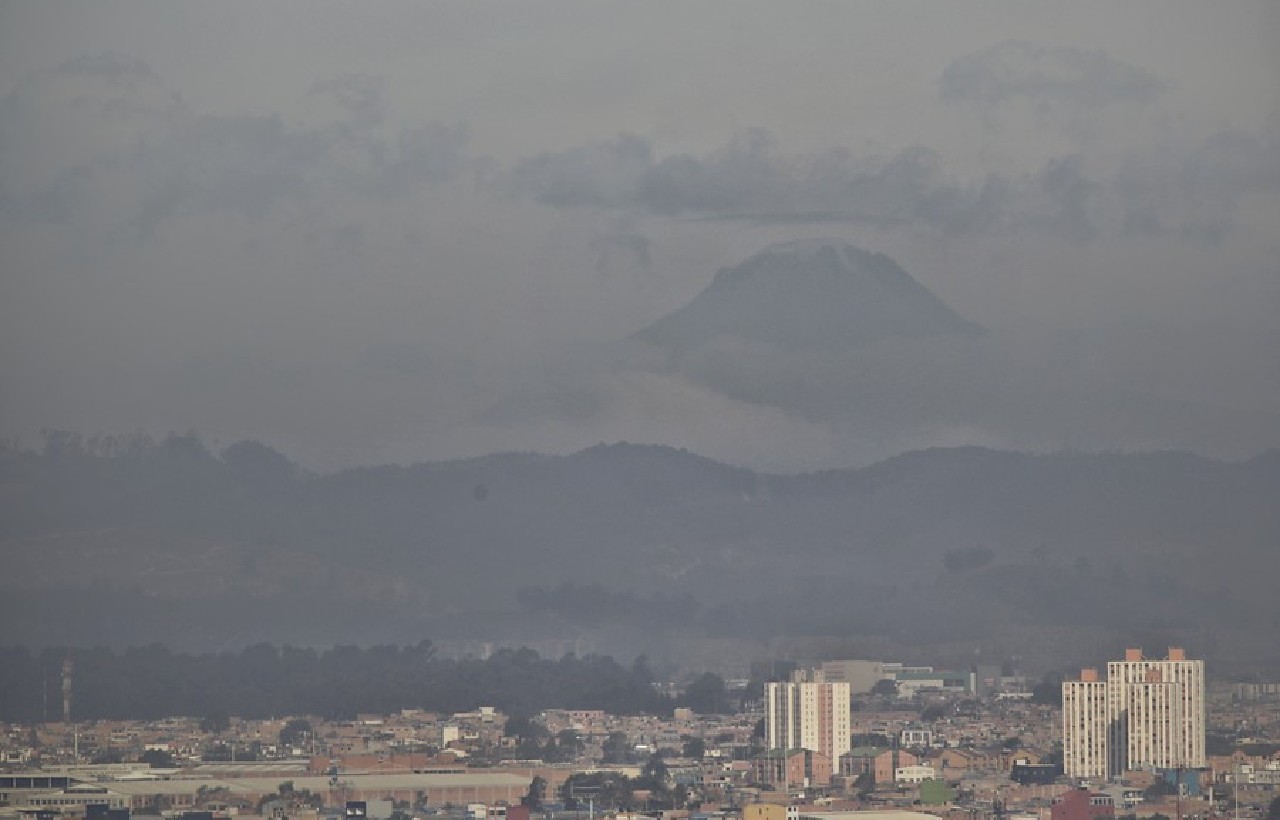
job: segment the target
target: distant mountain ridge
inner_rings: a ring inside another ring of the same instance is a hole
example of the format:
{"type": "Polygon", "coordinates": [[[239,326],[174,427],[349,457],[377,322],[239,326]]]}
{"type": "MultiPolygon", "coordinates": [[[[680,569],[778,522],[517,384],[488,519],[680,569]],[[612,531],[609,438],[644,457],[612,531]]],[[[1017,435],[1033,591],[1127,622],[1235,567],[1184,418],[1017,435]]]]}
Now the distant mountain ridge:
{"type": "Polygon", "coordinates": [[[675,352],[687,352],[720,338],[728,337],[790,350],[843,350],[886,339],[931,336],[974,336],[983,332],[979,326],[964,319],[888,257],[833,240],[806,240],[771,245],[735,267],[721,269],[708,287],[686,305],[636,333],[635,339],[675,352]]]}
{"type": "Polygon", "coordinates": [[[305,474],[264,444],[240,443],[215,454],[191,436],[161,442],[94,450],[73,442],[41,452],[0,449],[0,643],[144,643],[156,640],[205,648],[269,641],[322,645],[519,634],[532,640],[607,628],[610,619],[571,620],[575,598],[618,601],[612,623],[647,634],[655,630],[758,639],[777,634],[885,635],[900,641],[952,640],[993,634],[1010,623],[1031,629],[1235,631],[1263,637],[1280,625],[1273,578],[1280,576],[1280,457],[1274,451],[1234,464],[1178,452],[1031,455],[972,447],[911,452],[868,467],[794,475],[767,475],[659,445],[603,444],[569,455],[501,454],[457,461],[352,469],[321,476],[305,474]],[[641,617],[647,601],[671,610],[668,617],[641,617]]]}

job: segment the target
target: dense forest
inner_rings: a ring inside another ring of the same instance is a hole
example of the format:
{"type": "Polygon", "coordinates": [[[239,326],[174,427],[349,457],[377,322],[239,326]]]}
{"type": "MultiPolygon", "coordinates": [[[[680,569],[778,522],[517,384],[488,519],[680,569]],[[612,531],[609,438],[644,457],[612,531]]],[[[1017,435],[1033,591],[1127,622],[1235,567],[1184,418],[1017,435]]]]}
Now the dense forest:
{"type": "Polygon", "coordinates": [[[675,702],[654,690],[648,665],[642,657],[627,667],[606,656],[565,656],[557,660],[544,659],[531,649],[501,650],[484,660],[438,658],[430,641],[411,646],[337,647],[327,650],[258,644],[236,653],[181,654],[158,645],[123,650],[49,648],[35,653],[24,647],[0,648],[0,721],[27,722],[60,718],[60,678],[63,661],[70,657],[74,670],[74,719],[153,719],[167,716],[224,714],[250,718],[305,714],[348,719],[359,713],[385,714],[410,707],[451,714],[489,704],[512,716],[527,716],[548,708],[595,708],[619,714],[668,714],[675,702]]]}

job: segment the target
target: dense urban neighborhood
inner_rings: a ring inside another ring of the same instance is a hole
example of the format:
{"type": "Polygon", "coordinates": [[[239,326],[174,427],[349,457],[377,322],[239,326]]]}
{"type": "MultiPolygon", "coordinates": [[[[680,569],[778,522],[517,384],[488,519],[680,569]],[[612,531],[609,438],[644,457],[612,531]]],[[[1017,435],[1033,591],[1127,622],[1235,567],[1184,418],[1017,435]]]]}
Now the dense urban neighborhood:
{"type": "MultiPolygon", "coordinates": [[[[1175,648],[1166,660],[1145,660],[1137,649],[1109,669],[1117,680],[1134,664],[1144,664],[1136,691],[1149,702],[1153,690],[1173,694],[1170,703],[1197,703],[1152,719],[1204,757],[1191,760],[1175,749],[1168,759],[1082,775],[1063,749],[1118,740],[1080,738],[1072,715],[1077,691],[1092,691],[1093,680],[1035,682],[983,666],[954,671],[874,661],[829,661],[805,667],[792,662],[763,663],[750,680],[726,680],[709,673],[680,684],[652,684],[659,703],[676,704],[658,714],[614,714],[601,709],[552,708],[514,715],[489,705],[452,713],[410,709],[341,719],[307,714],[253,720],[220,713],[149,720],[75,720],[69,677],[65,683],[61,720],[3,724],[0,816],[47,820],[63,817],[109,820],[156,815],[191,820],[240,816],[282,818],[362,817],[399,820],[440,815],[481,819],[555,815],[766,820],[877,818],[886,811],[903,820],[918,812],[936,817],[1095,820],[1102,818],[1276,817],[1280,792],[1280,684],[1202,682],[1203,668],[1175,648]],[[1195,674],[1185,680],[1158,680],[1167,664],[1181,664],[1195,674]]],[[[1121,709],[1119,721],[1138,726],[1138,716],[1121,709]]]]}

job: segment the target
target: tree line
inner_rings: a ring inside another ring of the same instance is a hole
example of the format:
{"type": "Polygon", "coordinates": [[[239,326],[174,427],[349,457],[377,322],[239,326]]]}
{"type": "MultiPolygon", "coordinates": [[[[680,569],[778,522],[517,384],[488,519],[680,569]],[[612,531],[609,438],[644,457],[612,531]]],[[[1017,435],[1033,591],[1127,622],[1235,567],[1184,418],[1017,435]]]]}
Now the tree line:
{"type": "Polygon", "coordinates": [[[0,647],[0,721],[32,722],[61,719],[61,672],[64,659],[73,661],[73,720],[114,719],[155,719],[171,716],[203,717],[229,715],[252,719],[289,715],[315,715],[333,719],[349,719],[360,713],[386,714],[412,708],[448,713],[472,710],[481,705],[491,705],[512,716],[528,716],[549,708],[601,709],[616,714],[668,714],[677,703],[653,688],[649,666],[642,657],[628,667],[604,655],[569,656],[546,660],[530,649],[500,650],[487,659],[439,658],[429,640],[407,646],[339,646],[324,650],[290,646],[254,645],[237,652],[186,654],[155,645],[124,650],[0,647]]]}

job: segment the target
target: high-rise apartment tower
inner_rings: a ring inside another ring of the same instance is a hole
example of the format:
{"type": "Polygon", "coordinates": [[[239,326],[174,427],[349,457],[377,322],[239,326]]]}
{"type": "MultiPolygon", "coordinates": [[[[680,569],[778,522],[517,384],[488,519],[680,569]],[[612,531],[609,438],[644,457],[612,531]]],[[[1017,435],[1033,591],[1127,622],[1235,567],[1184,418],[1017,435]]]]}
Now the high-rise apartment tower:
{"type": "Polygon", "coordinates": [[[1128,770],[1198,768],[1205,766],[1205,689],[1203,661],[1186,659],[1183,649],[1171,647],[1167,658],[1158,660],[1144,658],[1140,649],[1128,649],[1124,660],[1108,662],[1106,681],[1099,681],[1096,670],[1083,670],[1079,680],[1064,682],[1062,691],[1064,771],[1068,776],[1087,778],[1113,778],[1128,770]]]}
{"type": "Polygon", "coordinates": [[[824,680],[821,672],[802,670],[794,673],[792,682],[769,682],[765,688],[765,718],[766,744],[771,749],[806,749],[824,754],[833,762],[850,749],[850,685],[846,682],[829,682],[824,680]]]}
{"type": "Polygon", "coordinates": [[[1091,778],[1106,778],[1108,769],[1108,683],[1099,679],[1097,669],[1084,669],[1078,681],[1063,681],[1062,691],[1064,772],[1074,777],[1091,778]]]}

